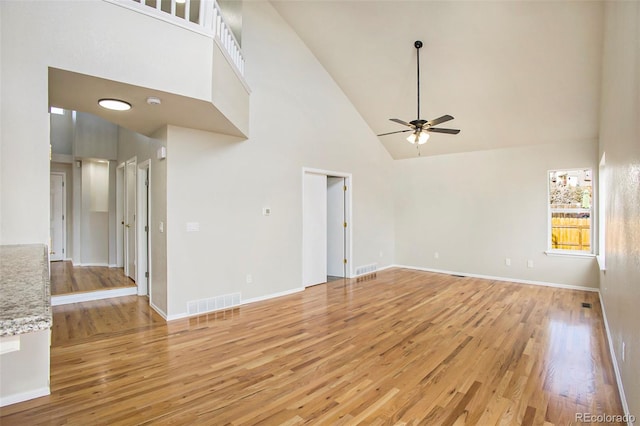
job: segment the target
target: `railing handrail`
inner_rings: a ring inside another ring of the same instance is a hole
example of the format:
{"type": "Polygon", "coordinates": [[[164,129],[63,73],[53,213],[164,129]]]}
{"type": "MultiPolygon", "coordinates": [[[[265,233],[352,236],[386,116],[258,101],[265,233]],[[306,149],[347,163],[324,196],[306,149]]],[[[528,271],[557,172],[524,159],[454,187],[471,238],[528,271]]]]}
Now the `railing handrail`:
{"type": "Polygon", "coordinates": [[[184,0],[184,16],[177,15],[177,0],[171,0],[170,11],[161,10],[162,2],[153,0],[154,5],[145,3],[149,0],[105,0],[105,1],[129,8],[187,28],[194,31],[207,35],[215,39],[240,76],[244,77],[244,59],[239,43],[222,15],[220,7],[216,0],[202,0],[198,3],[200,7],[196,23],[190,20],[191,0],[184,0]]]}

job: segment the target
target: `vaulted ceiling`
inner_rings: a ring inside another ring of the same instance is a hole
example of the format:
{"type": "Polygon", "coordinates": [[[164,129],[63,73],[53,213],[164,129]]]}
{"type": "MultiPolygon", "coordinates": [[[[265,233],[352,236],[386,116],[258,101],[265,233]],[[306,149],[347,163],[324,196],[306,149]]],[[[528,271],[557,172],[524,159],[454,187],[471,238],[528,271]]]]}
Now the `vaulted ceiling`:
{"type": "MultiPolygon", "coordinates": [[[[600,79],[602,51],[603,5],[598,2],[538,1],[296,1],[270,0],[275,8],[306,44],[351,101],[375,134],[404,129],[388,118],[399,118],[408,122],[416,118],[416,54],[413,44],[416,39],[424,42],[421,52],[421,118],[430,119],[449,113],[456,119],[440,126],[462,129],[460,135],[432,134],[428,143],[421,148],[422,156],[535,144],[591,141],[598,137],[600,79]]],[[[416,148],[405,140],[407,133],[378,137],[395,160],[417,156],[416,148]]]]}

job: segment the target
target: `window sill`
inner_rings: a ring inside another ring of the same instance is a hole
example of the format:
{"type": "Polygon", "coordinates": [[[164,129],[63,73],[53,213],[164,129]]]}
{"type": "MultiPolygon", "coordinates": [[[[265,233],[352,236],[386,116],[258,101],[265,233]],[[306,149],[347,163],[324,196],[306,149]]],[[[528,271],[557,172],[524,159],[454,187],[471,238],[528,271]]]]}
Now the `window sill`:
{"type": "Polygon", "coordinates": [[[605,259],[603,255],[597,255],[596,257],[599,267],[600,270],[602,271],[606,271],[605,263],[605,259]]]}
{"type": "Polygon", "coordinates": [[[580,258],[594,258],[597,256],[594,254],[590,253],[572,252],[568,251],[552,250],[548,250],[544,252],[547,256],[569,257],[580,258]]]}

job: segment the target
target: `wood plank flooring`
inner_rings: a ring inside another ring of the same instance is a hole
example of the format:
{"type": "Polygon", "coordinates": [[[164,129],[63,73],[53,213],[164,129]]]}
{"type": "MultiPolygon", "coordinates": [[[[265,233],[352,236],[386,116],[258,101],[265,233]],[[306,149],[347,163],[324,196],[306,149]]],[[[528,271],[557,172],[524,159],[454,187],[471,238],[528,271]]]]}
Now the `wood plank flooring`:
{"type": "Polygon", "coordinates": [[[136,286],[135,282],[125,275],[123,268],[114,268],[94,266],[73,266],[72,262],[68,261],[57,261],[55,262],[50,262],[51,280],[51,295],[58,295],[111,289],[115,288],[130,287],[136,286]]]}
{"type": "Polygon", "coordinates": [[[576,413],[623,414],[605,336],[597,293],[498,282],[392,268],[366,280],[343,280],[308,288],[304,292],[209,315],[166,323],[147,307],[146,299],[133,296],[116,301],[101,301],[55,307],[51,369],[52,395],[2,408],[0,422],[3,426],[51,424],[98,425],[194,424],[211,425],[295,425],[300,424],[337,425],[574,425],[576,413]],[[582,308],[582,302],[592,303],[592,309],[582,308]]]}

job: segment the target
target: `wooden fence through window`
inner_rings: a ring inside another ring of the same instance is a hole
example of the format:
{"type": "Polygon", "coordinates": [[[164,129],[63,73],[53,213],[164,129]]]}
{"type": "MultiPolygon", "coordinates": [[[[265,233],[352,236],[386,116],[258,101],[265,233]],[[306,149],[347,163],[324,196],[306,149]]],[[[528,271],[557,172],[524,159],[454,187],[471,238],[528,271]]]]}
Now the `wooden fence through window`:
{"type": "Polygon", "coordinates": [[[590,240],[590,218],[557,217],[554,213],[552,217],[552,249],[583,251],[591,251],[590,240]]]}

